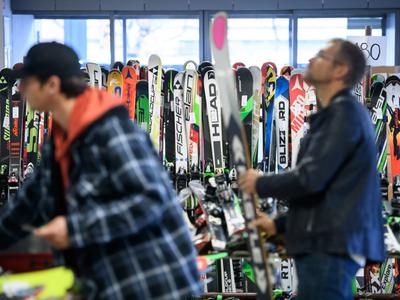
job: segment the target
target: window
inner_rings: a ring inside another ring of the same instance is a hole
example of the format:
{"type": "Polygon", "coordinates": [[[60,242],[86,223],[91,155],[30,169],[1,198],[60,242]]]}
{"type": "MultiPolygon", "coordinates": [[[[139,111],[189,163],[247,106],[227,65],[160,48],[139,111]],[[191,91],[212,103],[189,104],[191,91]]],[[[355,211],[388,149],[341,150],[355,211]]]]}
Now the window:
{"type": "Polygon", "coordinates": [[[228,34],[231,63],[242,62],[248,66],[255,65],[261,67],[264,62],[271,61],[275,63],[279,68],[290,63],[289,30],[289,18],[230,18],[228,21],[228,34]]]}
{"type": "Polygon", "coordinates": [[[382,18],[300,18],[298,21],[298,52],[297,59],[299,67],[303,67],[308,64],[308,60],[313,57],[318,50],[326,45],[329,40],[333,38],[346,38],[349,36],[360,36],[365,35],[365,26],[370,25],[372,28],[372,35],[377,36],[382,36],[382,18]]]}
{"type": "MultiPolygon", "coordinates": [[[[304,68],[312,56],[332,38],[364,35],[366,25],[372,26],[372,35],[379,36],[383,34],[383,17],[330,17],[326,18],[304,17],[299,17],[297,24],[297,36],[291,41],[290,34],[290,26],[292,19],[283,15],[272,17],[257,16],[249,17],[232,14],[228,20],[229,34],[230,57],[231,63],[242,62],[248,66],[255,65],[260,67],[264,62],[270,61],[275,62],[279,70],[283,65],[292,64],[291,58],[293,53],[292,44],[297,45],[297,64],[299,68],[304,68]]],[[[201,59],[200,51],[205,45],[200,45],[200,41],[205,42],[208,46],[209,33],[200,31],[201,19],[195,15],[181,16],[138,17],[120,16],[114,20],[114,55],[113,60],[125,62],[130,59],[136,59],[145,65],[152,54],[159,54],[164,68],[173,67],[179,70],[186,61],[193,60],[197,62],[201,59]],[[200,40],[200,33],[204,35],[200,40]]],[[[13,26],[11,44],[7,46],[8,40],[6,35],[5,56],[11,56],[11,62],[19,62],[33,43],[48,41],[57,41],[71,46],[78,54],[82,64],[92,62],[107,66],[112,62],[111,51],[110,18],[104,17],[86,19],[76,16],[58,18],[24,15],[14,15],[12,22],[13,26]]],[[[209,51],[205,51],[204,59],[208,59],[209,51]]]]}
{"type": "MultiPolygon", "coordinates": [[[[166,18],[158,19],[141,19],[127,19],[126,22],[126,56],[126,60],[133,59],[137,59],[143,64],[147,64],[150,55],[155,54],[160,56],[163,66],[168,67],[173,67],[179,69],[187,60],[194,60],[198,62],[199,58],[199,19],[170,19],[166,18]]],[[[120,53],[119,38],[116,34],[116,52],[120,53]]]]}
{"type": "Polygon", "coordinates": [[[115,39],[114,43],[115,55],[115,59],[113,60],[123,62],[125,61],[124,57],[123,44],[123,20],[121,19],[116,19],[114,23],[114,31],[115,35],[114,38],[115,39]]]}
{"type": "Polygon", "coordinates": [[[34,32],[36,42],[56,41],[70,46],[77,52],[82,64],[89,62],[92,62],[108,66],[111,60],[110,41],[110,21],[107,19],[36,19],[34,23],[34,32]]]}

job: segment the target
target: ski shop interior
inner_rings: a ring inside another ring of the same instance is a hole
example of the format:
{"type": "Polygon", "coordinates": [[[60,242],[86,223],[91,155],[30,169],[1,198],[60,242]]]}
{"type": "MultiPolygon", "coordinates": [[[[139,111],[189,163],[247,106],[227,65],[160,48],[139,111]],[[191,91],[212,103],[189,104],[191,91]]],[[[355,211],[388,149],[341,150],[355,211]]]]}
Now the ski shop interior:
{"type": "MultiPolygon", "coordinates": [[[[0,69],[12,68],[21,63],[30,48],[40,42],[57,42],[69,46],[77,53],[82,70],[91,62],[110,72],[115,67],[114,62],[122,62],[122,66],[133,60],[141,66],[147,65],[151,56],[155,54],[160,58],[164,70],[173,69],[186,72],[186,62],[193,61],[195,68],[203,62],[215,62],[211,38],[213,17],[220,11],[226,12],[228,19],[229,60],[232,65],[239,62],[246,66],[257,66],[261,71],[264,62],[273,62],[276,66],[276,77],[285,75],[284,69],[291,66],[288,72],[295,70],[305,70],[311,58],[333,38],[344,38],[354,43],[365,53],[369,77],[382,73],[383,81],[394,74],[400,75],[400,0],[38,0],[0,0],[0,69]]],[[[269,253],[270,276],[268,293],[261,293],[252,266],[251,252],[234,258],[224,247],[214,247],[209,239],[207,246],[201,245],[197,262],[201,276],[201,293],[191,299],[296,299],[297,278],[293,261],[290,257],[269,253]],[[228,259],[233,283],[227,287],[221,271],[228,259]]],[[[48,243],[32,234],[8,248],[0,249],[0,299],[24,299],[28,295],[33,299],[62,299],[73,285],[73,273],[67,268],[56,266],[53,252],[48,243]]],[[[399,239],[393,251],[386,250],[389,254],[383,263],[360,268],[352,283],[353,299],[400,299],[400,243],[399,239]]],[[[11,159],[9,146],[11,113],[3,95],[0,99],[1,135],[0,162],[1,206],[6,206],[13,196],[11,189],[19,189],[24,183],[25,169],[14,182],[8,163],[11,159]]],[[[400,209],[390,202],[397,197],[400,204],[400,178],[393,174],[383,179],[382,195],[384,204],[386,225],[395,238],[400,237],[400,209]]],[[[364,106],[370,105],[372,94],[361,84],[353,90],[364,106]]],[[[196,207],[188,208],[187,202],[184,207],[192,212],[186,221],[195,227],[199,220],[194,216],[196,207]]],[[[253,162],[255,168],[262,162],[263,147],[259,146],[253,162]]],[[[38,121],[39,145],[43,143],[48,132],[44,126],[41,134],[38,121]]],[[[0,208],[0,245],[3,245],[2,213],[0,208]]],[[[377,166],[385,174],[389,164],[386,160],[377,166]]],[[[21,150],[19,165],[26,169],[26,161],[21,150]]],[[[264,143],[263,131],[259,130],[258,142],[264,143]]],[[[107,74],[103,79],[103,89],[108,89],[107,74]]],[[[168,164],[163,164],[167,172],[173,172],[168,164]]],[[[29,144],[26,132],[22,144],[29,144]]],[[[4,87],[4,77],[0,77],[0,87],[4,87]]],[[[36,154],[35,163],[39,163],[40,154],[36,154]]],[[[208,219],[203,224],[206,228],[211,223],[208,219]]],[[[207,172],[204,166],[199,177],[207,172]]],[[[143,77],[138,73],[138,79],[148,79],[143,77]]],[[[193,244],[199,242],[192,236],[193,244]]],[[[385,117],[381,114],[380,118],[385,123],[385,117]]],[[[399,110],[400,103],[393,106],[399,110]]],[[[179,184],[173,182],[175,190],[179,184]]],[[[238,192],[237,185],[232,190],[238,192]]],[[[26,230],[34,230],[27,225],[26,230]]]]}

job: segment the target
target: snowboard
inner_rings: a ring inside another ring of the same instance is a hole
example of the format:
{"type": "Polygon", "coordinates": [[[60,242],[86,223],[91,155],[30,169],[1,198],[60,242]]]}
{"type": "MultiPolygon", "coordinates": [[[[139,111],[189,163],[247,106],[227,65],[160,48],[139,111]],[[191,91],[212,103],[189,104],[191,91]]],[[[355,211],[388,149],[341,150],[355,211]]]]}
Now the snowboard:
{"type": "Polygon", "coordinates": [[[277,80],[276,85],[276,94],[274,114],[274,118],[276,126],[275,132],[276,138],[277,147],[276,154],[276,167],[275,171],[278,172],[288,169],[289,165],[289,98],[289,82],[284,76],[280,76],[277,80]]]}
{"type": "Polygon", "coordinates": [[[193,180],[188,183],[190,188],[199,200],[199,203],[202,209],[205,213],[207,226],[211,235],[211,245],[214,251],[222,251],[226,249],[227,240],[226,233],[223,226],[223,212],[222,208],[219,204],[216,195],[216,187],[211,184],[209,184],[204,187],[199,180],[193,180]]]}
{"type": "Polygon", "coordinates": [[[281,68],[280,72],[280,76],[282,76],[286,78],[288,80],[290,80],[291,74],[294,69],[294,67],[292,66],[285,66],[281,68]]]}
{"type": "Polygon", "coordinates": [[[173,92],[174,96],[174,108],[175,130],[175,180],[176,190],[179,191],[183,189],[187,186],[188,177],[188,140],[186,130],[184,111],[184,98],[183,87],[184,73],[180,71],[174,78],[173,92]]]}
{"type": "Polygon", "coordinates": [[[164,101],[162,119],[163,120],[164,152],[163,150],[164,156],[163,161],[167,168],[169,168],[172,173],[176,170],[170,169],[173,167],[175,162],[175,131],[174,108],[174,91],[173,89],[174,79],[178,71],[172,69],[168,69],[165,74],[165,79],[163,85],[164,97],[164,101]]]}
{"type": "Polygon", "coordinates": [[[199,100],[200,100],[197,95],[198,79],[197,66],[196,69],[186,69],[184,72],[184,80],[183,84],[184,90],[184,112],[186,131],[188,135],[188,158],[190,174],[192,179],[199,179],[200,173],[200,145],[201,107],[199,100]]]}
{"type": "Polygon", "coordinates": [[[122,93],[122,99],[125,104],[127,108],[129,113],[129,117],[131,120],[135,120],[135,116],[136,96],[136,92],[137,76],[134,70],[131,66],[125,66],[122,71],[123,84],[122,93]]]}
{"type": "Polygon", "coordinates": [[[84,69],[81,69],[82,75],[84,82],[88,85],[86,86],[91,86],[90,83],[91,80],[87,69],[86,68],[82,68],[84,69]]]}
{"type": "MultiPolygon", "coordinates": [[[[229,52],[227,42],[227,17],[226,13],[220,12],[215,15],[210,28],[210,34],[212,49],[215,60],[215,73],[220,93],[221,100],[221,104],[224,108],[222,111],[224,117],[223,119],[226,132],[233,154],[233,161],[239,176],[245,172],[250,166],[250,156],[245,145],[247,140],[244,129],[241,123],[233,70],[229,61],[229,52]]],[[[258,229],[248,226],[256,217],[256,202],[252,195],[242,192],[241,195],[243,209],[248,237],[247,241],[255,274],[257,286],[259,290],[257,298],[271,300],[272,288],[268,270],[270,269],[267,263],[266,253],[260,231],[258,229]]]]}
{"type": "Polygon", "coordinates": [[[242,233],[245,229],[245,221],[242,213],[239,206],[239,201],[234,193],[231,185],[229,186],[224,175],[225,174],[220,174],[211,179],[210,178],[210,182],[215,182],[216,188],[216,194],[219,199],[219,203],[221,204],[226,225],[227,235],[231,238],[235,235],[242,233]]]}
{"type": "Polygon", "coordinates": [[[40,114],[39,134],[39,142],[37,156],[38,154],[38,158],[37,160],[40,164],[42,147],[47,137],[46,133],[47,131],[46,122],[46,118],[48,118],[48,113],[42,112],[40,114]]]}
{"type": "Polygon", "coordinates": [[[247,140],[246,147],[248,147],[247,152],[252,153],[251,147],[252,139],[252,133],[253,111],[254,106],[253,89],[253,78],[251,72],[248,68],[242,67],[236,71],[237,100],[238,98],[239,103],[241,119],[244,127],[247,140]]]}
{"type": "Polygon", "coordinates": [[[205,97],[204,99],[206,103],[209,131],[211,144],[212,154],[212,162],[215,174],[223,174],[225,168],[223,154],[223,141],[222,137],[223,133],[222,123],[221,104],[220,98],[218,92],[217,84],[214,70],[210,68],[203,76],[203,78],[205,97]]]}
{"type": "Polygon", "coordinates": [[[11,75],[12,69],[5,68],[0,71],[0,126],[1,130],[0,143],[1,158],[0,165],[0,206],[4,205],[7,199],[8,193],[8,187],[9,153],[10,129],[10,103],[9,82],[12,82],[11,75]]]}
{"type": "Polygon", "coordinates": [[[89,77],[89,84],[92,88],[93,87],[100,89],[102,88],[102,73],[101,69],[99,65],[94,63],[88,63],[87,62],[86,67],[89,77]]]}
{"type": "Polygon", "coordinates": [[[200,63],[198,66],[197,70],[200,75],[201,73],[202,79],[203,77],[204,71],[206,68],[210,68],[210,66],[213,70],[213,65],[212,63],[208,61],[203,61],[205,62],[200,63]]]}
{"type": "Polygon", "coordinates": [[[147,66],[143,66],[143,64],[140,68],[140,78],[141,80],[145,80],[148,81],[148,68],[147,66]]]}
{"type": "Polygon", "coordinates": [[[280,268],[279,272],[280,276],[280,280],[281,290],[285,292],[293,292],[295,288],[295,270],[294,259],[290,258],[282,258],[280,262],[280,268]]]}
{"type": "Polygon", "coordinates": [[[27,110],[25,126],[25,133],[26,155],[26,162],[25,160],[26,165],[23,178],[27,178],[33,173],[34,169],[38,162],[39,145],[40,123],[41,116],[40,112],[33,110],[27,102],[27,110]]]}
{"type": "Polygon", "coordinates": [[[249,69],[252,75],[253,79],[253,106],[252,113],[253,111],[252,120],[251,145],[251,156],[252,164],[253,168],[256,168],[258,164],[259,154],[259,150],[258,152],[259,146],[260,119],[261,101],[261,95],[262,79],[261,70],[256,66],[251,66],[249,69]]]}
{"type": "Polygon", "coordinates": [[[132,67],[134,70],[137,76],[137,78],[140,78],[140,62],[137,60],[129,60],[127,63],[127,65],[132,67]]]}
{"type": "Polygon", "coordinates": [[[388,77],[385,84],[386,91],[387,107],[387,112],[389,132],[388,136],[389,150],[390,155],[391,175],[392,179],[399,175],[400,175],[400,135],[399,137],[400,129],[400,125],[399,121],[400,117],[400,80],[397,76],[393,75],[388,77]]]}
{"type": "Polygon", "coordinates": [[[374,127],[375,131],[375,140],[377,148],[377,164],[378,172],[382,174],[384,170],[386,163],[386,148],[387,137],[386,122],[387,121],[386,114],[387,106],[386,95],[386,91],[384,82],[376,81],[371,86],[371,109],[370,111],[372,123],[374,127]]]}
{"type": "Polygon", "coordinates": [[[109,71],[103,67],[101,67],[102,83],[102,89],[107,90],[107,82],[109,71]]]}
{"type": "Polygon", "coordinates": [[[236,72],[239,68],[245,67],[247,66],[243,63],[241,62],[237,62],[233,64],[233,68],[236,72]]]}
{"type": "Polygon", "coordinates": [[[123,78],[121,72],[118,70],[114,69],[109,72],[107,82],[107,91],[111,94],[115,95],[121,98],[122,98],[123,92],[123,78]]]}
{"type": "Polygon", "coordinates": [[[148,86],[148,82],[143,80],[139,80],[137,83],[136,88],[136,115],[135,119],[139,127],[143,129],[146,133],[149,133],[149,109],[148,86]]]}
{"type": "MultiPolygon", "coordinates": [[[[201,103],[202,115],[202,122],[203,150],[202,157],[204,161],[203,174],[204,182],[207,183],[208,178],[214,176],[214,159],[215,155],[212,149],[212,139],[211,135],[216,133],[218,137],[218,132],[213,132],[209,129],[213,129],[210,124],[212,123],[220,129],[222,134],[222,125],[219,128],[217,125],[218,122],[215,120],[215,116],[211,116],[209,109],[211,103],[210,99],[214,98],[216,101],[216,82],[215,85],[212,83],[213,79],[215,83],[215,75],[213,67],[210,63],[206,62],[199,65],[198,71],[200,75],[198,80],[201,80],[201,87],[199,90],[202,101],[201,103]],[[212,71],[212,75],[207,73],[212,71]]],[[[221,157],[221,161],[223,161],[223,141],[221,137],[221,157]]],[[[219,107],[215,101],[212,101],[213,111],[215,111],[213,107],[219,107]]],[[[220,118],[220,123],[222,123],[221,114],[219,114],[220,118]]]]}
{"type": "Polygon", "coordinates": [[[264,147],[263,145],[264,153],[264,162],[263,171],[265,172],[270,168],[266,166],[271,164],[272,157],[271,155],[275,156],[275,154],[270,152],[276,150],[271,147],[273,132],[273,121],[274,107],[276,88],[276,74],[273,68],[268,65],[266,69],[265,79],[263,83],[264,92],[263,97],[263,116],[265,116],[263,119],[264,124],[263,125],[264,147]]]}
{"type": "Polygon", "coordinates": [[[121,72],[122,72],[122,70],[124,66],[124,64],[122,62],[118,61],[114,63],[112,68],[113,70],[117,70],[121,72]]]}
{"type": "Polygon", "coordinates": [[[291,76],[289,85],[290,91],[290,122],[291,144],[291,167],[294,168],[296,164],[298,152],[299,152],[301,139],[303,138],[304,134],[305,108],[305,93],[303,81],[303,74],[299,71],[294,71],[291,76]]]}
{"type": "Polygon", "coordinates": [[[265,62],[262,66],[262,72],[264,73],[263,69],[264,70],[266,70],[268,66],[271,66],[275,74],[277,74],[277,67],[275,63],[271,62],[265,62]]]}
{"type": "Polygon", "coordinates": [[[19,92],[18,81],[14,82],[9,82],[10,104],[10,122],[9,120],[10,128],[10,135],[9,158],[9,166],[8,189],[8,201],[10,201],[17,191],[22,181],[22,165],[21,159],[23,151],[23,129],[24,101],[22,101],[21,96],[19,92]]]}
{"type": "Polygon", "coordinates": [[[308,132],[309,126],[309,119],[312,114],[316,113],[318,109],[318,105],[317,100],[316,91],[315,87],[309,84],[305,81],[303,81],[303,85],[305,92],[305,116],[304,131],[304,135],[308,132]]]}
{"type": "Polygon", "coordinates": [[[162,159],[162,155],[161,126],[162,122],[161,118],[162,98],[162,75],[163,73],[161,63],[161,59],[156,55],[151,55],[149,59],[148,67],[149,109],[149,118],[150,138],[156,151],[160,155],[160,159],[162,159]]]}

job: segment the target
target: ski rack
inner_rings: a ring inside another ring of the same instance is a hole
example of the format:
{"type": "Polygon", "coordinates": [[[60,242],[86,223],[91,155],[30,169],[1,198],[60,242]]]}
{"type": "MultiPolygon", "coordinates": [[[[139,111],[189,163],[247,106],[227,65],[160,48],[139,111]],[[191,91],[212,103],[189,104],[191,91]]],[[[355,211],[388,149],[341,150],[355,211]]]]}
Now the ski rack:
{"type": "Polygon", "coordinates": [[[222,296],[222,299],[230,297],[236,297],[240,299],[257,299],[257,293],[225,293],[211,292],[209,293],[205,293],[200,296],[200,299],[208,299],[211,297],[215,297],[222,296]]]}
{"type": "Polygon", "coordinates": [[[363,294],[356,294],[354,297],[354,299],[365,300],[394,300],[394,299],[398,300],[400,299],[400,295],[398,294],[380,294],[367,293],[363,294]]]}

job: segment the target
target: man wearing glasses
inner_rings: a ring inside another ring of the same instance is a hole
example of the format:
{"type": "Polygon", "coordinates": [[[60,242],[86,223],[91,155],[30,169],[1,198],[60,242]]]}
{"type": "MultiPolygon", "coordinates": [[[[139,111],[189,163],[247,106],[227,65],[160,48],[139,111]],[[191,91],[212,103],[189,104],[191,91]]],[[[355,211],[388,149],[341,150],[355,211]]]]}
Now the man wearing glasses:
{"type": "Polygon", "coordinates": [[[310,129],[303,141],[298,156],[297,165],[294,169],[275,175],[261,175],[254,170],[250,170],[240,178],[239,182],[242,189],[251,193],[256,193],[261,197],[272,197],[289,201],[288,215],[272,220],[263,214],[254,223],[270,236],[285,233],[288,254],[294,256],[299,279],[298,300],[348,300],[353,299],[351,283],[358,269],[368,261],[380,262],[384,259],[382,207],[376,163],[376,150],[374,134],[369,114],[352,94],[353,87],[363,76],[366,64],[363,53],[353,44],[341,39],[334,39],[311,60],[304,79],[316,87],[321,110],[310,118],[310,129]]]}

